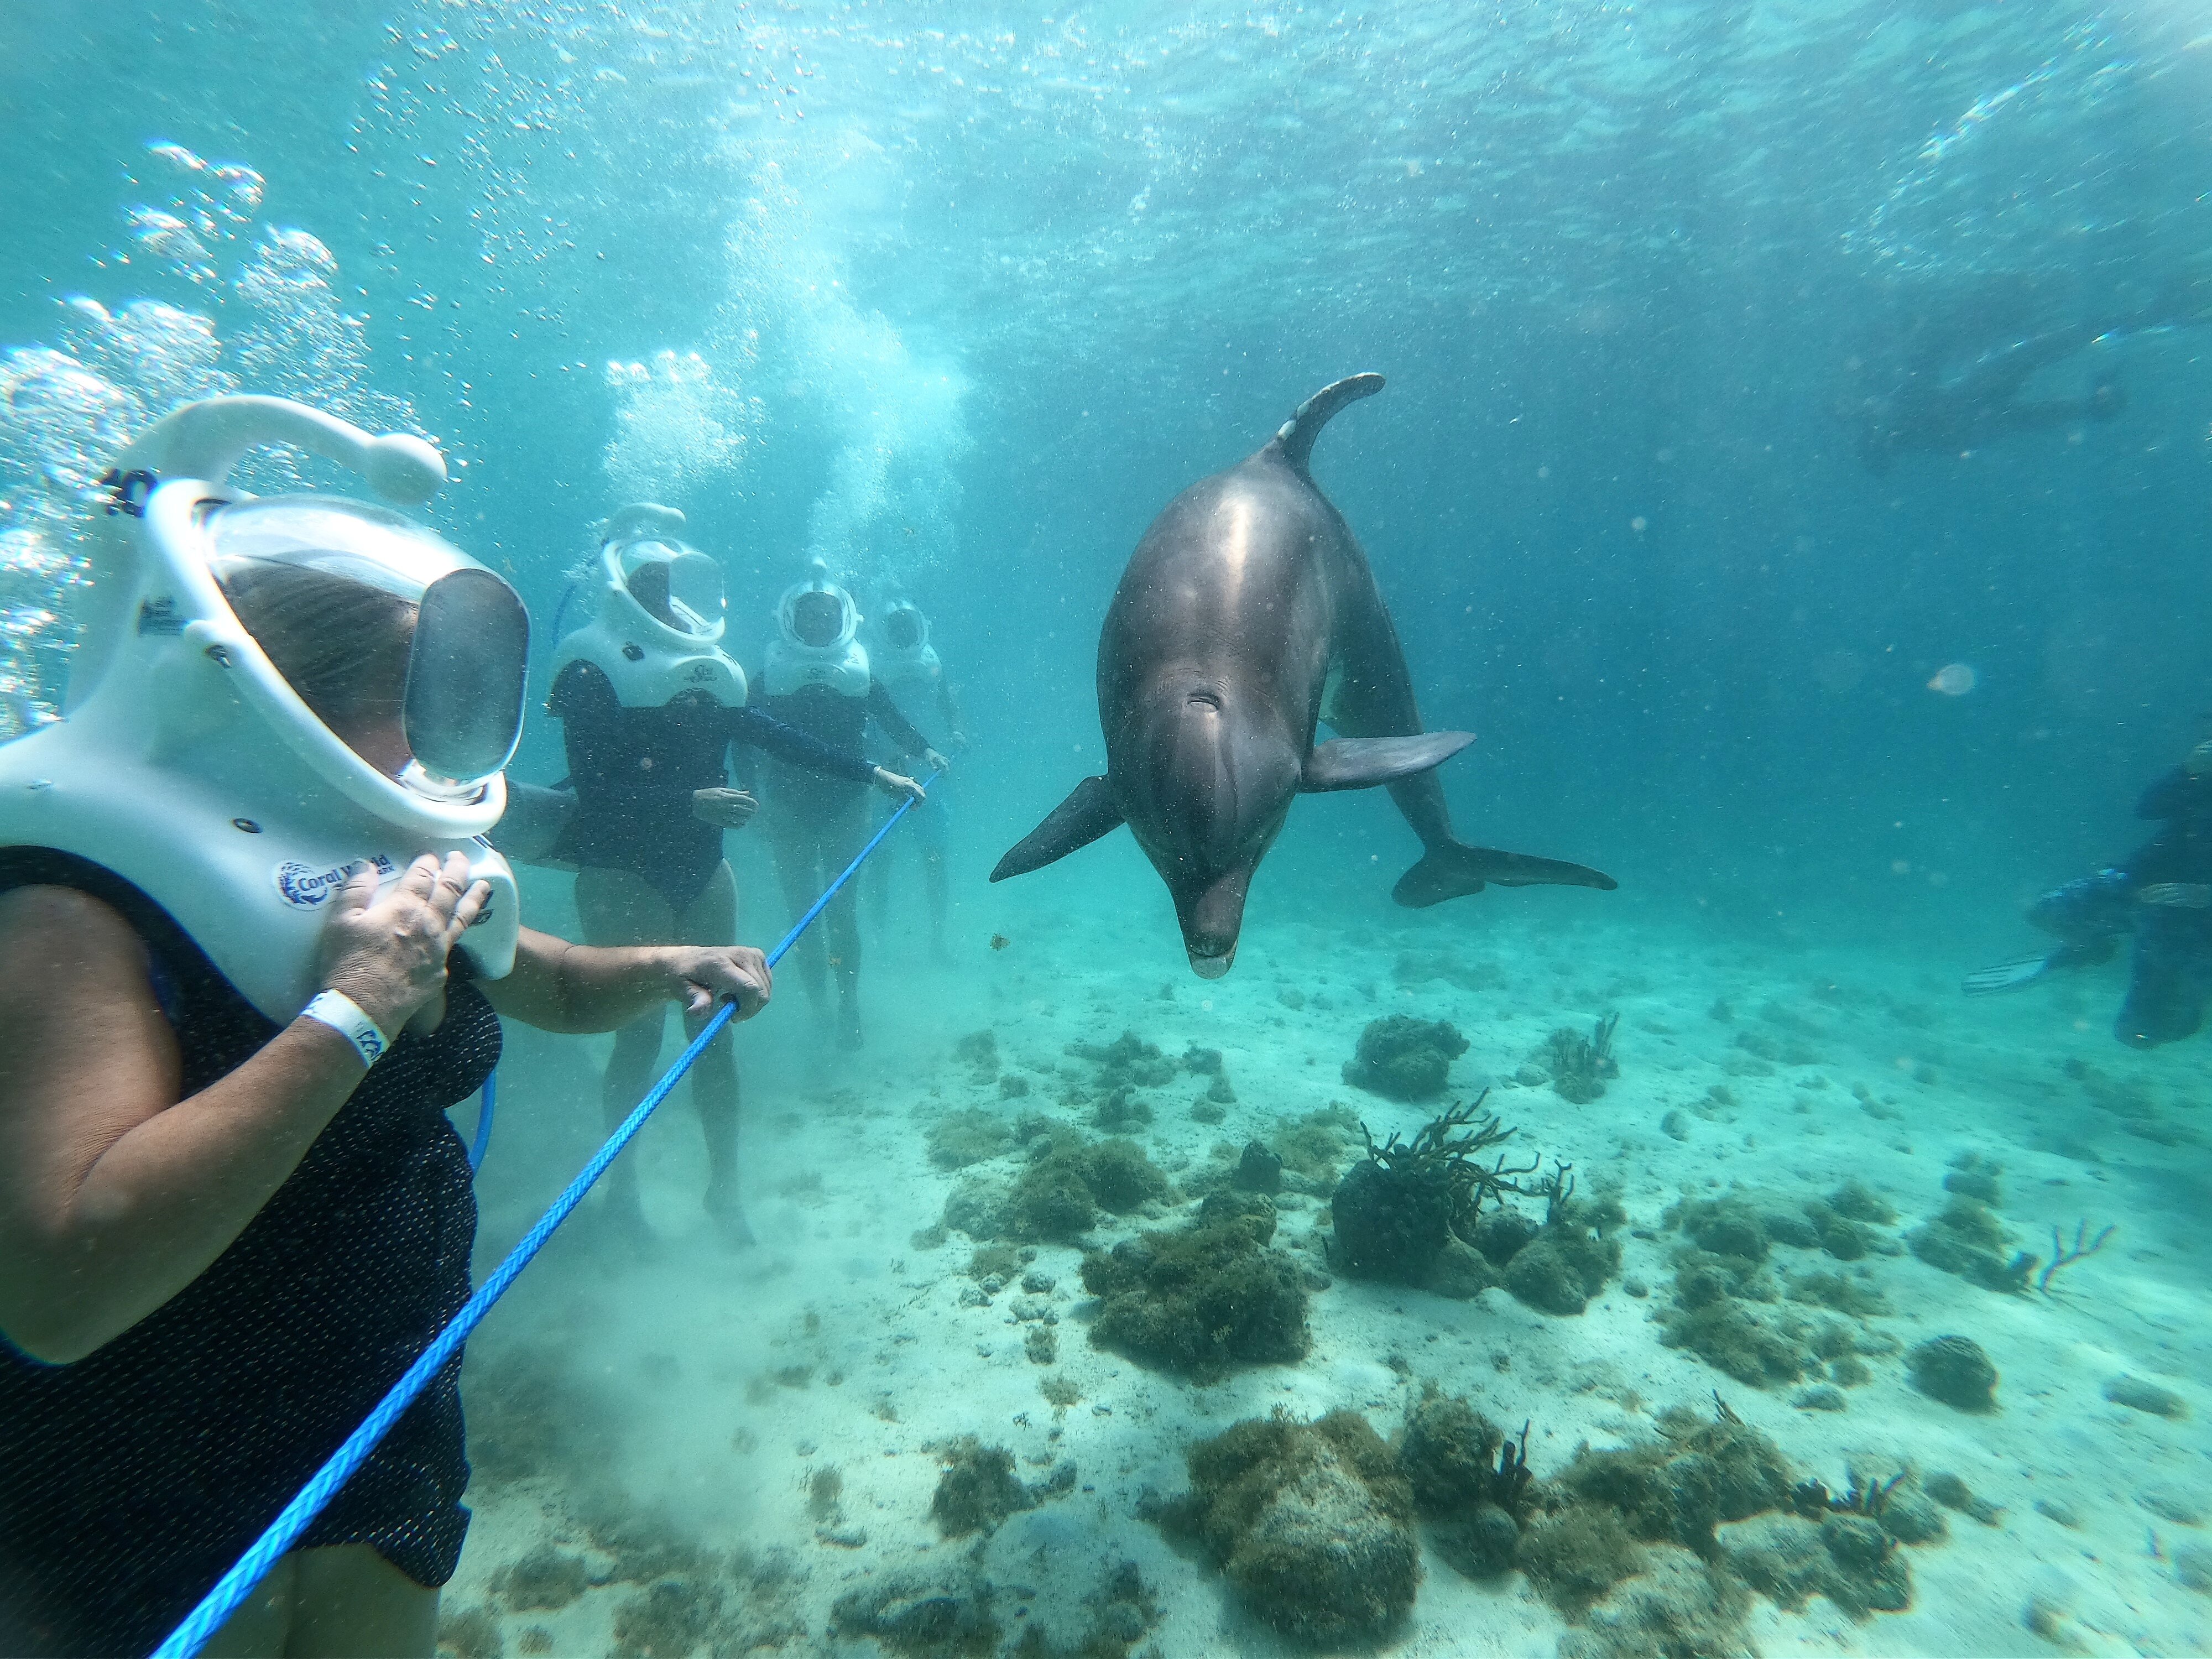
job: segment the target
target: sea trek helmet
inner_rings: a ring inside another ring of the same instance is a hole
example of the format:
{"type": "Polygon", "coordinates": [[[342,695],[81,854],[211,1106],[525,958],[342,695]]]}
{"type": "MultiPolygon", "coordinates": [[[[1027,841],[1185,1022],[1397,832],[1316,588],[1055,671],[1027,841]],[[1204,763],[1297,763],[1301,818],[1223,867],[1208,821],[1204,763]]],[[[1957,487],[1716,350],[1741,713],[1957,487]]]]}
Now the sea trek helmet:
{"type": "Polygon", "coordinates": [[[529,624],[512,586],[433,532],[392,510],[327,495],[256,498],[224,483],[230,467],[252,447],[285,443],[350,468],[387,499],[412,506],[428,500],[446,479],[437,450],[406,434],[377,436],[288,399],[251,396],[212,398],[180,407],[129,446],[104,480],[109,494],[89,545],[89,599],[62,719],[0,748],[0,848],[45,848],[92,861],[132,884],[173,917],[238,990],[270,1018],[287,1023],[314,992],[324,908],[363,862],[392,881],[417,854],[459,851],[494,893],[487,915],[461,942],[480,975],[496,979],[511,969],[520,919],[512,871],[483,836],[506,809],[503,769],[519,738],[529,624]],[[309,572],[383,591],[415,607],[398,723],[410,757],[394,775],[373,764],[308,706],[234,611],[224,585],[268,569],[309,572]]]}
{"type": "Polygon", "coordinates": [[[659,708],[686,692],[699,692],[726,708],[744,708],[749,694],[742,668],[720,647],[726,624],[721,570],[714,559],[679,539],[686,520],[681,511],[652,503],[635,503],[620,509],[610,521],[600,552],[596,615],[558,643],[551,666],[555,678],[573,661],[589,661],[606,676],[624,708],[659,708]]]}
{"type": "Polygon", "coordinates": [[[765,678],[769,695],[781,697],[813,684],[827,685],[844,696],[866,696],[872,678],[867,651],[856,638],[863,619],[849,591],[830,580],[825,561],[817,557],[810,562],[808,577],[784,591],[777,608],[778,636],[769,643],[765,660],[765,678]],[[834,638],[821,644],[808,644],[797,632],[796,619],[799,605],[811,595],[828,596],[837,605],[841,625],[834,638]]]}
{"type": "Polygon", "coordinates": [[[927,617],[911,600],[902,598],[890,602],[878,625],[881,641],[872,654],[872,673],[895,691],[917,686],[933,686],[942,678],[942,663],[930,640],[930,624],[927,617]]]}

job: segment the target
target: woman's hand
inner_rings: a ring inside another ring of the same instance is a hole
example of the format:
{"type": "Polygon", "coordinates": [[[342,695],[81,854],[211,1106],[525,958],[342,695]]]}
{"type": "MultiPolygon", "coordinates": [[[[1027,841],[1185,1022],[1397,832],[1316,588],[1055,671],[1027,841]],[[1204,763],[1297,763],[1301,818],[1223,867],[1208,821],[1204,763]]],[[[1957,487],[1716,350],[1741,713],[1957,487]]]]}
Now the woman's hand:
{"type": "Polygon", "coordinates": [[[456,852],[441,860],[434,853],[420,855],[388,891],[378,896],[378,872],[365,863],[337,893],[322,936],[323,986],[349,996],[386,1035],[396,1037],[421,1009],[444,992],[448,957],[465,931],[480,918],[491,894],[489,882],[468,882],[468,859],[456,852]]]}
{"type": "Polygon", "coordinates": [[[949,759],[941,752],[931,748],[924,750],[921,757],[933,772],[941,773],[948,769],[951,763],[949,759]]]}
{"type": "Polygon", "coordinates": [[[2150,906],[2203,910],[2212,908],[2212,886],[2200,884],[2163,883],[2148,885],[2138,890],[2136,896],[2139,902],[2150,906]]]}
{"type": "Polygon", "coordinates": [[[762,951],[751,946],[662,947],[657,953],[663,960],[667,996],[684,1004],[687,1014],[696,1018],[709,1014],[720,1001],[735,1000],[738,1021],[750,1018],[767,1006],[772,993],[772,975],[762,951]]]}
{"type": "Polygon", "coordinates": [[[891,772],[881,766],[873,769],[875,785],[888,794],[896,797],[905,797],[918,802],[927,798],[923,787],[912,778],[891,772]]]}
{"type": "Polygon", "coordinates": [[[759,805],[757,798],[744,791],[723,787],[695,790],[692,807],[694,817],[705,823],[726,830],[743,830],[756,814],[759,805]]]}
{"type": "Polygon", "coordinates": [[[662,945],[592,947],[573,945],[526,927],[520,928],[514,969],[503,979],[478,981],[478,986],[497,1012],[545,1030],[574,1033],[613,1031],[674,1000],[693,1018],[707,1015],[722,1000],[734,1000],[738,1019],[750,1018],[767,1005],[771,991],[771,975],[763,953],[754,947],[662,945]]]}

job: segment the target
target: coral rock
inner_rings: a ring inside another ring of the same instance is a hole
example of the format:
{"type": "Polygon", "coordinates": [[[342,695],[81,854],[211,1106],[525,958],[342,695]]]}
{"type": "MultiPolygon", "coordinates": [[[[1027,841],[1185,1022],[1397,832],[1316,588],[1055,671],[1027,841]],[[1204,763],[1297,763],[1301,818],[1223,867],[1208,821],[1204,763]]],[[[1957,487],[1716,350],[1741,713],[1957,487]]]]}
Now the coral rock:
{"type": "Polygon", "coordinates": [[[2000,1375],[1979,1344],[1962,1335],[1947,1334],[1932,1339],[1909,1351],[1905,1363],[1910,1380],[1920,1392],[1962,1411],[1983,1413],[1995,1409],[1994,1390],[2000,1375]]]}
{"type": "Polygon", "coordinates": [[[1305,1643],[1336,1643],[1378,1637],[1403,1618],[1413,1604],[1420,1571],[1411,1492],[1389,1449],[1357,1413],[1339,1411],[1309,1425],[1279,1418],[1246,1420],[1189,1451],[1191,1493],[1177,1508],[1184,1523],[1206,1543],[1253,1614],[1295,1639],[1305,1643]]]}
{"type": "Polygon", "coordinates": [[[1447,1084],[1449,1064],[1469,1048],[1467,1040],[1447,1021],[1425,1022],[1404,1015],[1389,1015],[1370,1023],[1362,1032],[1354,1059],[1344,1066],[1344,1081],[1388,1098],[1410,1103],[1440,1097],[1447,1084]]]}

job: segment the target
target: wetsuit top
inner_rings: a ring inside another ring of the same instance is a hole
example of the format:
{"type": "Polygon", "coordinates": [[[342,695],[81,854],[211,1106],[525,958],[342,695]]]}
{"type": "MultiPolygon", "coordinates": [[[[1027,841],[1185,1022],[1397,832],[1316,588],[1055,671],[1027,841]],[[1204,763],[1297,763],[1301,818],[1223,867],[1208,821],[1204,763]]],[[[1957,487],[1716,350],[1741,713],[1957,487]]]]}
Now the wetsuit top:
{"type": "Polygon", "coordinates": [[[915,675],[905,680],[884,678],[874,683],[896,696],[903,696],[910,699],[917,694],[932,701],[937,717],[943,721],[949,739],[957,740],[963,735],[963,722],[957,694],[950,678],[940,672],[933,676],[915,675]]]}
{"type": "Polygon", "coordinates": [[[2138,801],[2136,815],[2141,818],[2166,820],[2160,831],[2127,859],[2124,869],[2138,886],[2161,883],[2212,884],[2212,775],[2198,776],[2179,766],[2150,784],[2138,801]]]}
{"type": "MultiPolygon", "coordinates": [[[[0,1341],[0,1654],[107,1656],[146,1654],[195,1604],[364,1417],[467,1297],[476,1210],[465,1148],[443,1113],[480,1087],[501,1053],[500,1022],[455,954],[443,1022],[428,1036],[404,1035],[364,1079],[269,1201],[207,1271],[138,1323],[75,1364],[46,1366],[0,1341]]],[[[453,1572],[469,1518],[459,1501],[467,1480],[456,1353],[301,1539],[301,1547],[365,1542],[421,1585],[441,1586],[453,1572]]],[[[180,1048],[183,1097],[201,1091],[252,1056],[279,1029],[246,1001],[169,916],[135,888],[99,867],[56,852],[0,851],[0,890],[35,884],[73,887],[120,913],[148,947],[151,981],[180,1048]]]]}
{"type": "Polygon", "coordinates": [[[652,884],[679,915],[696,900],[722,860],[722,830],[694,817],[693,793],[728,785],[727,751],[732,742],[760,748],[798,768],[860,786],[872,781],[872,768],[854,749],[842,751],[754,708],[729,708],[702,696],[684,695],[659,708],[629,708],[621,706],[605,672],[588,662],[574,661],[562,671],[548,699],[548,711],[562,721],[566,753],[577,796],[576,812],[556,851],[579,866],[629,871],[652,884]]]}
{"type": "MultiPolygon", "coordinates": [[[[868,723],[872,719],[904,756],[919,756],[930,747],[927,738],[904,717],[881,682],[872,678],[866,696],[845,696],[827,684],[809,684],[781,696],[761,698],[764,710],[866,769],[864,748],[868,723]]],[[[848,807],[859,792],[839,779],[803,779],[786,770],[779,772],[778,783],[798,811],[811,816],[819,811],[848,807]]]]}

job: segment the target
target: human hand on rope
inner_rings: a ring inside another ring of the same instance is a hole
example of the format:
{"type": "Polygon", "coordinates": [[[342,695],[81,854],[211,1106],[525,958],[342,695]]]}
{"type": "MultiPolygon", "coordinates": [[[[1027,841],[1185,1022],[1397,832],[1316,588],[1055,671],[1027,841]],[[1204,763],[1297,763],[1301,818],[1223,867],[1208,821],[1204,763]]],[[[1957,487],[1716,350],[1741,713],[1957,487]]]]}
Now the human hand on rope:
{"type": "Polygon", "coordinates": [[[878,787],[895,797],[904,797],[918,802],[927,798],[923,787],[910,777],[891,772],[885,768],[877,767],[874,770],[874,781],[878,787]]]}
{"type": "Polygon", "coordinates": [[[772,973],[762,951],[751,946],[717,947],[667,946],[656,952],[665,975],[668,998],[684,1003],[687,1015],[696,1018],[708,1015],[721,1000],[734,1000],[739,1021],[750,1018],[768,1005],[772,991],[772,973]]]}
{"type": "Polygon", "coordinates": [[[446,988],[447,957],[464,933],[481,918],[490,900],[490,884],[468,881],[469,860],[458,852],[441,859],[434,853],[418,856],[398,881],[380,896],[378,871],[364,861],[335,896],[321,939],[322,987],[344,994],[387,1035],[396,1036],[446,988]]]}

